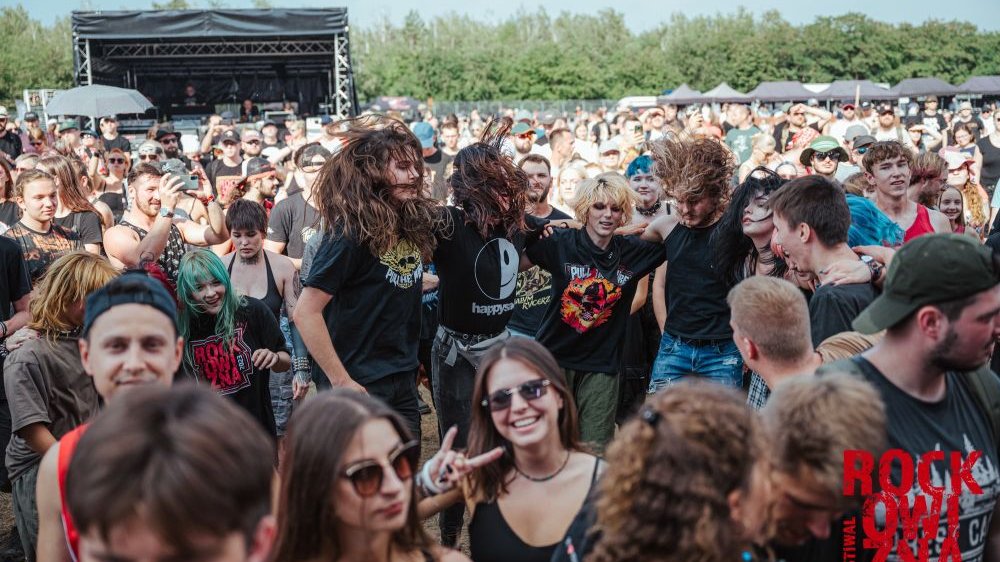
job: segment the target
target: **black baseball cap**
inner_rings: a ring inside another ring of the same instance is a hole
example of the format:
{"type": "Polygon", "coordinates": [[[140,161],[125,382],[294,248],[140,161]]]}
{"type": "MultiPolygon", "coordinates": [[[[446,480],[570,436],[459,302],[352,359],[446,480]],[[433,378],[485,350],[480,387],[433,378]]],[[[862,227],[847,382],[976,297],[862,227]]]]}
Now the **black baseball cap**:
{"type": "Polygon", "coordinates": [[[239,181],[239,185],[242,185],[254,179],[275,173],[276,169],[267,159],[259,157],[255,157],[247,160],[246,175],[239,181]]]}
{"type": "Polygon", "coordinates": [[[27,121],[39,121],[39,117],[37,113],[33,112],[27,112],[24,116],[24,120],[27,121]]]}
{"type": "Polygon", "coordinates": [[[864,334],[873,334],[896,325],[923,306],[966,298],[994,287],[1000,282],[1000,272],[994,265],[992,249],[965,235],[953,234],[931,234],[916,238],[902,246],[889,264],[882,295],[875,299],[852,323],[853,329],[864,334]]]}
{"type": "Polygon", "coordinates": [[[238,143],[240,142],[240,136],[238,132],[234,129],[230,129],[223,132],[220,136],[220,144],[224,143],[227,141],[238,143]]]}
{"type": "Polygon", "coordinates": [[[169,318],[176,330],[178,326],[177,305],[164,286],[144,273],[136,272],[127,272],[111,281],[88,296],[85,306],[83,329],[83,336],[87,335],[92,325],[99,316],[116,306],[127,304],[141,304],[151,306],[169,318]]]}
{"type": "Polygon", "coordinates": [[[179,137],[178,133],[174,130],[172,126],[163,126],[158,129],[155,134],[155,141],[161,141],[165,137],[170,136],[179,137]]]}
{"type": "Polygon", "coordinates": [[[329,160],[333,154],[319,143],[312,143],[306,145],[299,149],[295,156],[295,165],[300,168],[306,163],[310,162],[317,157],[322,157],[326,160],[329,160]]]}

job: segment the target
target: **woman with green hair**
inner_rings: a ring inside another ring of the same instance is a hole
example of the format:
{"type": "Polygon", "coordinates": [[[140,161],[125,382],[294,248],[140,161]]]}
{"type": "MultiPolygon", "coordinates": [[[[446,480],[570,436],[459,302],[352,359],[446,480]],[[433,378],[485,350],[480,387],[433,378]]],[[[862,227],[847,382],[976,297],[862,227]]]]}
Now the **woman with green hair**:
{"type": "Polygon", "coordinates": [[[220,394],[230,397],[259,420],[272,436],[277,435],[269,390],[270,370],[280,372],[290,367],[290,357],[277,321],[263,302],[258,299],[238,295],[234,290],[225,266],[219,257],[207,249],[186,253],[180,263],[177,285],[177,292],[181,305],[179,321],[181,334],[185,343],[183,372],[200,383],[208,383],[220,394]]]}

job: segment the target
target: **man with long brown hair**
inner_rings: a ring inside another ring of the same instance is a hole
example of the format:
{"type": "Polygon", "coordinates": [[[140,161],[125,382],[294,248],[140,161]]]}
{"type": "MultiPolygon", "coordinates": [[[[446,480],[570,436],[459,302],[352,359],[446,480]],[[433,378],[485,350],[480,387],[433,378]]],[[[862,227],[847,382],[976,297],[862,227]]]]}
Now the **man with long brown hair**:
{"type": "Polygon", "coordinates": [[[293,317],[317,366],[333,385],[370,393],[386,401],[406,419],[415,435],[421,434],[416,388],[423,262],[434,253],[439,213],[433,200],[423,194],[423,164],[419,141],[403,124],[395,120],[364,118],[349,122],[341,134],[343,149],[325,164],[314,188],[316,205],[326,229],[322,243],[313,260],[293,317]]]}
{"type": "Polygon", "coordinates": [[[664,216],[651,223],[643,235],[643,239],[663,243],[666,250],[667,271],[654,286],[654,292],[664,290],[668,309],[659,351],[653,367],[649,391],[653,393],[668,384],[690,377],[708,378],[720,383],[738,387],[742,385],[742,360],[732,337],[729,308],[726,301],[728,290],[727,284],[714,270],[714,249],[711,242],[717,225],[730,200],[730,184],[735,164],[733,156],[722,144],[710,139],[691,141],[667,141],[654,145],[652,153],[656,170],[666,192],[676,200],[676,213],[664,216]]]}

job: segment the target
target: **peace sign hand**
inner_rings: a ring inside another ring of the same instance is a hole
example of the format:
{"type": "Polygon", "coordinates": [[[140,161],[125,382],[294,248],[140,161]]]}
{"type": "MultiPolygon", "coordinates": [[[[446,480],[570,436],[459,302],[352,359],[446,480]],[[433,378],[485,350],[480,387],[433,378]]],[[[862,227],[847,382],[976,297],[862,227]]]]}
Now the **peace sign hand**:
{"type": "Polygon", "coordinates": [[[456,484],[476,469],[486,465],[500,458],[504,452],[502,447],[497,447],[487,452],[472,458],[467,458],[463,452],[453,451],[452,447],[458,431],[457,426],[452,426],[446,433],[442,441],[441,448],[424,466],[421,473],[426,488],[433,493],[441,493],[454,488],[456,484]]]}

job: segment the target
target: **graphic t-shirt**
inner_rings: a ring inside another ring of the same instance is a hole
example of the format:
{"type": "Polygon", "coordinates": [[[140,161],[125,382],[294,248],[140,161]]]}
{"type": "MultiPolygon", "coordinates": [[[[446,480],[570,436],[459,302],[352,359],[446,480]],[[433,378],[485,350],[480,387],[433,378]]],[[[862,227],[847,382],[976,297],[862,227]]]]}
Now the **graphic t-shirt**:
{"type": "Polygon", "coordinates": [[[83,245],[75,236],[57,225],[53,224],[48,232],[38,232],[28,228],[19,222],[3,234],[12,239],[20,245],[28,270],[32,285],[35,286],[53,261],[72,251],[82,249],[83,245]]]}
{"type": "Polygon", "coordinates": [[[752,140],[753,136],[760,133],[760,129],[755,126],[752,126],[747,129],[731,128],[725,136],[725,142],[729,147],[738,157],[740,163],[745,162],[750,156],[752,152],[752,140]]]}
{"type": "MultiPolygon", "coordinates": [[[[957,478],[950,461],[954,452],[965,462],[975,450],[982,454],[965,474],[972,477],[983,493],[974,493],[967,482],[962,481],[958,507],[957,545],[963,561],[981,561],[989,533],[992,516],[1000,491],[996,442],[989,419],[958,373],[945,374],[947,389],[944,399],[936,403],[925,402],[911,396],[892,383],[873,365],[863,358],[856,358],[856,362],[867,380],[877,388],[885,404],[888,422],[889,449],[902,449],[912,457],[914,473],[906,480],[913,483],[908,495],[910,507],[920,495],[930,509],[932,497],[921,488],[918,471],[921,456],[932,451],[942,451],[945,461],[931,461],[929,471],[930,485],[952,491],[952,478],[957,478]]],[[[941,508],[941,516],[935,537],[930,540],[928,562],[947,559],[940,556],[943,543],[948,534],[947,502],[941,508]]],[[[902,463],[893,461],[889,480],[898,486],[902,481],[902,463]]],[[[895,547],[887,560],[893,562],[901,560],[895,547]]],[[[858,541],[863,535],[860,520],[857,527],[858,541]]],[[[897,528],[896,541],[902,537],[902,528],[897,528]]],[[[916,527],[922,527],[923,520],[916,527]]]]}
{"type": "MultiPolygon", "coordinates": [[[[519,273],[515,292],[514,311],[508,323],[508,327],[522,333],[534,336],[541,324],[544,313],[552,298],[551,273],[537,266],[533,266],[527,270],[519,273]]],[[[551,213],[542,219],[547,221],[562,220],[573,220],[569,215],[553,207],[551,213]]]]}
{"type": "MultiPolygon", "coordinates": [[[[503,233],[492,234],[485,241],[474,226],[467,224],[465,211],[455,207],[446,207],[444,212],[449,214],[452,227],[446,237],[440,235],[433,259],[440,279],[439,289],[439,318],[441,325],[461,333],[472,334],[495,334],[503,331],[514,309],[514,301],[520,255],[524,250],[527,234],[521,233],[508,240],[503,233]]],[[[544,221],[528,216],[529,228],[536,231],[544,225],[544,221]]]]}
{"type": "Polygon", "coordinates": [[[550,272],[553,297],[546,310],[536,339],[552,352],[561,367],[584,371],[610,373],[618,372],[621,360],[621,345],[638,281],[664,262],[665,257],[662,245],[643,241],[636,237],[614,236],[606,250],[601,249],[593,243],[585,229],[557,229],[550,237],[539,240],[526,253],[533,263],[550,272]]]}
{"type": "Polygon", "coordinates": [[[420,330],[423,262],[418,247],[405,239],[380,256],[373,255],[367,246],[360,246],[338,230],[324,232],[303,285],[321,290],[333,297],[324,312],[333,345],[345,368],[354,381],[365,386],[387,376],[416,369],[418,365],[417,353],[420,330]]]}
{"type": "Polygon", "coordinates": [[[205,169],[206,174],[209,179],[212,186],[215,197],[219,198],[223,198],[227,196],[229,191],[239,183],[243,176],[243,163],[233,166],[228,166],[222,159],[218,159],[211,162],[205,169]]]}
{"type": "Polygon", "coordinates": [[[269,389],[270,370],[255,368],[251,355],[257,349],[267,349],[274,352],[287,351],[285,339],[274,316],[264,303],[258,299],[244,297],[245,301],[237,313],[235,335],[232,342],[225,341],[215,331],[216,317],[206,315],[195,320],[191,327],[190,344],[193,366],[185,364],[185,372],[199,382],[209,383],[216,392],[230,398],[254,416],[272,436],[276,435],[275,425],[269,389]]]}
{"type": "Polygon", "coordinates": [[[294,259],[301,259],[307,242],[317,232],[320,216],[317,210],[306,202],[303,193],[299,191],[277,203],[272,210],[268,223],[267,234],[267,239],[272,241],[286,244],[284,254],[294,259]]]}
{"type": "Polygon", "coordinates": [[[826,339],[839,333],[853,330],[850,323],[879,295],[874,287],[868,283],[860,284],[830,285],[820,285],[809,300],[810,324],[813,344],[817,346],[826,339]]]}
{"type": "Polygon", "coordinates": [[[52,222],[61,227],[72,234],[83,244],[103,244],[103,234],[99,215],[91,211],[79,211],[72,212],[64,217],[55,217],[52,222]]]}

